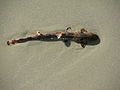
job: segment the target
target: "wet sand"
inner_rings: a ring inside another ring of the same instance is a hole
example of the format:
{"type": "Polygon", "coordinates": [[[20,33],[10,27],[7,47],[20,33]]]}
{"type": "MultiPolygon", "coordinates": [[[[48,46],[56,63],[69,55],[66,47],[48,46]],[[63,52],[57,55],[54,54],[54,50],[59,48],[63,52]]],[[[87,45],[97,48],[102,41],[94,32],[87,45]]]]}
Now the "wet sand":
{"type": "Polygon", "coordinates": [[[0,63],[0,89],[3,90],[120,90],[120,56],[119,58],[120,52],[120,29],[119,31],[120,25],[120,4],[119,0],[75,0],[58,0],[60,1],[54,0],[11,0],[13,1],[5,0],[7,1],[1,0],[0,3],[0,63]],[[101,44],[94,46],[87,46],[84,50],[79,44],[73,43],[69,48],[65,46],[63,42],[42,42],[38,41],[34,42],[28,42],[23,44],[19,44],[14,46],[7,46],[6,41],[9,40],[30,35],[33,32],[39,31],[46,32],[58,31],[65,30],[68,26],[72,26],[72,31],[79,31],[83,27],[99,35],[101,40],[101,44]]]}

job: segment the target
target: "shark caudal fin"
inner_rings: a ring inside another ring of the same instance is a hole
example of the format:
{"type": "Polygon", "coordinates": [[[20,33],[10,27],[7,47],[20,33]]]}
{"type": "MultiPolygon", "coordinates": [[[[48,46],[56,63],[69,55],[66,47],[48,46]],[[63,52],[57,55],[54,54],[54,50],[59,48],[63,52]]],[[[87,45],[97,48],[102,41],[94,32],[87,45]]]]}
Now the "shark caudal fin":
{"type": "Polygon", "coordinates": [[[69,40],[65,40],[63,41],[66,47],[70,47],[71,43],[71,41],[69,40]]]}
{"type": "Polygon", "coordinates": [[[8,47],[10,45],[15,45],[17,42],[17,40],[11,40],[7,41],[7,43],[8,47]]]}

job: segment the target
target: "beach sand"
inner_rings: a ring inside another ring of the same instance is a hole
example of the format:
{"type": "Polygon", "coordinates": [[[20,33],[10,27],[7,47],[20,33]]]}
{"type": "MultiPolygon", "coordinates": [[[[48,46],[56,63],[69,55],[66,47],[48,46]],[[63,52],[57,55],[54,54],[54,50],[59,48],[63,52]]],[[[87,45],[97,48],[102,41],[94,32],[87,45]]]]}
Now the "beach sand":
{"type": "Polygon", "coordinates": [[[0,90],[120,90],[120,40],[120,1],[118,0],[10,0],[0,0],[0,60],[0,90]],[[44,32],[50,32],[54,31],[65,30],[68,26],[72,26],[72,31],[79,31],[83,27],[92,32],[97,33],[100,37],[101,43],[95,46],[87,46],[83,49],[79,44],[73,43],[69,48],[65,46],[63,42],[40,42],[42,41],[29,42],[12,46],[7,46],[6,41],[8,40],[15,39],[21,37],[25,37],[29,35],[33,32],[39,31],[44,32]]]}

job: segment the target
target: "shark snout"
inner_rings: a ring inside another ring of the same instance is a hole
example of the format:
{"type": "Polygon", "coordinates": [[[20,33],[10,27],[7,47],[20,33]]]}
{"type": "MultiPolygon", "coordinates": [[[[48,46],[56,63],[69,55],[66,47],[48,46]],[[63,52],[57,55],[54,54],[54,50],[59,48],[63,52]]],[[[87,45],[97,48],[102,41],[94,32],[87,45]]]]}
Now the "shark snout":
{"type": "Polygon", "coordinates": [[[100,39],[98,35],[96,34],[92,34],[87,40],[87,44],[90,45],[96,45],[100,43],[100,39]]]}

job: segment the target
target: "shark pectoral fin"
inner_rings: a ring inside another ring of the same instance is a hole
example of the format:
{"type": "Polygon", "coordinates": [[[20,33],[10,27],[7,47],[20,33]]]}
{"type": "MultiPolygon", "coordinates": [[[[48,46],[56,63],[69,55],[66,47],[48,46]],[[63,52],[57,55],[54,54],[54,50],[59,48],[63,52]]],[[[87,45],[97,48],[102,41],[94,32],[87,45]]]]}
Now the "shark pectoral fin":
{"type": "Polygon", "coordinates": [[[63,41],[65,45],[65,46],[70,47],[71,43],[71,41],[69,40],[65,40],[63,41]]]}
{"type": "Polygon", "coordinates": [[[84,49],[86,45],[87,44],[82,43],[81,42],[81,45],[84,49]]]}
{"type": "Polygon", "coordinates": [[[86,31],[83,27],[81,30],[81,33],[87,32],[87,29],[86,31]]]}

